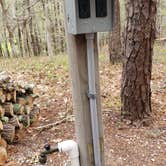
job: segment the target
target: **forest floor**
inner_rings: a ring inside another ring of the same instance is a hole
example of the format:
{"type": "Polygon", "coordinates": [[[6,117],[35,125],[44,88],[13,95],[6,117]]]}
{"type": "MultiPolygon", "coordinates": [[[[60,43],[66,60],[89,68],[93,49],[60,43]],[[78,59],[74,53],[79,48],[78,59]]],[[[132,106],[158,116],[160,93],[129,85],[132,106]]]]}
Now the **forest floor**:
{"type": "MultiPolygon", "coordinates": [[[[152,84],[152,95],[153,123],[148,126],[143,126],[139,123],[135,123],[135,125],[130,125],[129,121],[121,120],[120,111],[121,104],[120,99],[121,64],[111,65],[107,59],[102,56],[100,59],[100,75],[101,89],[102,111],[104,127],[105,155],[106,166],[166,166],[166,52],[163,54],[164,50],[156,48],[155,53],[162,55],[154,56],[152,84]]],[[[46,130],[36,130],[36,127],[60,121],[66,116],[69,116],[73,114],[73,110],[69,75],[66,55],[56,57],[38,57],[14,59],[5,59],[0,62],[0,70],[6,71],[11,75],[13,79],[19,82],[26,82],[36,84],[36,92],[41,96],[36,102],[40,104],[41,112],[39,121],[31,127],[23,131],[18,142],[8,146],[9,161],[7,165],[15,166],[31,166],[40,165],[38,162],[38,154],[43,148],[44,144],[48,142],[53,145],[60,141],[68,139],[75,139],[74,134],[74,118],[72,117],[56,126],[46,130]]],[[[68,159],[66,155],[56,154],[48,156],[48,161],[46,165],[51,166],[63,166],[68,159]]]]}

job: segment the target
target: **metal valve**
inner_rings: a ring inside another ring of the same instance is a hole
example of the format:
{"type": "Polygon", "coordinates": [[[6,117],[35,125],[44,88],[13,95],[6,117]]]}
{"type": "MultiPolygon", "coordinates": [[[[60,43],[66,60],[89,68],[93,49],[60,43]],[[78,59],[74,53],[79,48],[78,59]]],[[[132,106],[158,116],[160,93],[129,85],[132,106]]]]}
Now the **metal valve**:
{"type": "Polygon", "coordinates": [[[39,156],[39,161],[41,164],[45,164],[47,161],[47,155],[57,152],[59,152],[57,145],[56,147],[51,149],[51,148],[50,144],[46,144],[45,146],[44,144],[44,151],[41,152],[39,156]]]}

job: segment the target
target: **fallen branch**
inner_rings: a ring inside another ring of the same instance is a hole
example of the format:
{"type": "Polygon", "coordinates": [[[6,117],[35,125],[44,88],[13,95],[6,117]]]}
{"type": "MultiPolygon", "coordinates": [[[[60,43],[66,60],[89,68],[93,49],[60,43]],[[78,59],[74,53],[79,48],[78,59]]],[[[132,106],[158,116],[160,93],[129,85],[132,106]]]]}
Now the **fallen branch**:
{"type": "Polygon", "coordinates": [[[61,124],[62,123],[63,123],[69,120],[70,118],[71,120],[74,116],[75,115],[72,115],[68,116],[54,123],[46,124],[48,125],[40,126],[33,129],[37,130],[40,131],[40,132],[44,130],[47,130],[61,124]]]}

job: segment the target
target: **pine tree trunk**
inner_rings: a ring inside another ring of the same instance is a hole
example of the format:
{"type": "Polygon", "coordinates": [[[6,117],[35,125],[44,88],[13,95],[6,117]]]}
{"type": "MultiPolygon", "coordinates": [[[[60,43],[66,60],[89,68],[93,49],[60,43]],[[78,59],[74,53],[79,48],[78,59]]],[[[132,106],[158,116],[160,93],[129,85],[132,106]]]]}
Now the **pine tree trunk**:
{"type": "Polygon", "coordinates": [[[122,57],[121,52],[122,48],[121,50],[121,32],[120,15],[120,7],[119,0],[115,0],[114,3],[115,8],[114,21],[114,25],[113,30],[111,33],[110,31],[109,47],[109,54],[110,62],[114,63],[120,61],[121,61],[122,57]]]}
{"type": "Polygon", "coordinates": [[[156,10],[156,0],[140,0],[142,1],[135,0],[126,0],[126,8],[127,20],[125,34],[124,58],[123,66],[121,98],[122,102],[122,115],[126,118],[133,120],[142,119],[150,116],[151,112],[151,90],[150,83],[151,79],[152,63],[153,47],[155,36],[155,32],[156,10]]]}

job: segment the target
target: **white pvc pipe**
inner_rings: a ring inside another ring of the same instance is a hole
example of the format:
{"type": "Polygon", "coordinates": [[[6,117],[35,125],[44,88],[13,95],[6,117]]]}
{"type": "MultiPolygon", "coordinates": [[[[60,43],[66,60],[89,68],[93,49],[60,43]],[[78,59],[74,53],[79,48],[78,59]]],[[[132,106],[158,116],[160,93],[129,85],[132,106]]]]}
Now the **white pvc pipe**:
{"type": "Polygon", "coordinates": [[[89,93],[90,106],[91,118],[92,131],[93,139],[93,147],[95,163],[95,166],[101,166],[101,162],[100,147],[99,129],[98,119],[97,110],[96,94],[95,77],[95,68],[94,51],[94,33],[88,33],[90,34],[86,34],[87,46],[87,55],[88,71],[88,75],[89,93]]]}
{"type": "Polygon", "coordinates": [[[71,140],[66,140],[68,141],[65,141],[58,143],[58,146],[59,152],[64,152],[68,153],[69,156],[71,161],[71,166],[80,166],[79,157],[79,152],[78,145],[75,141],[71,140]]]}

